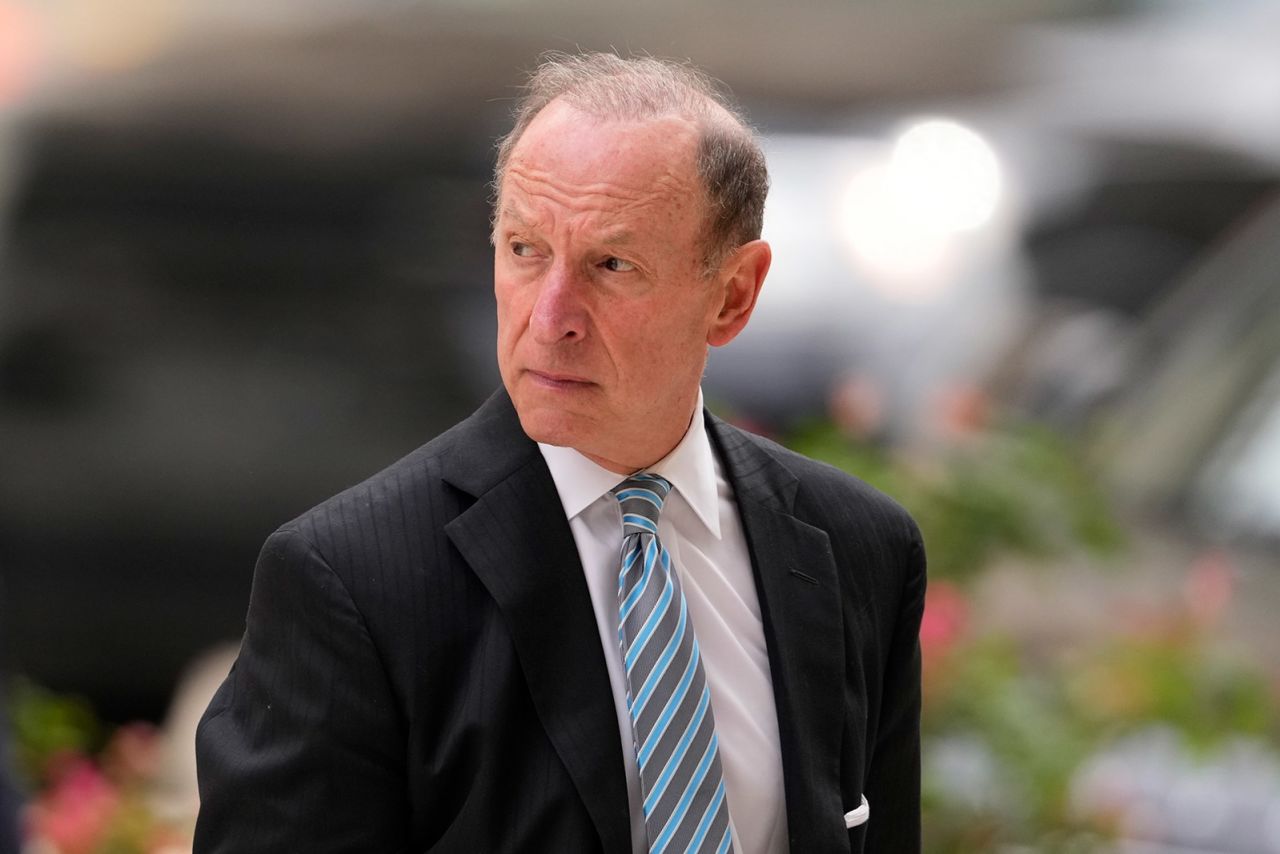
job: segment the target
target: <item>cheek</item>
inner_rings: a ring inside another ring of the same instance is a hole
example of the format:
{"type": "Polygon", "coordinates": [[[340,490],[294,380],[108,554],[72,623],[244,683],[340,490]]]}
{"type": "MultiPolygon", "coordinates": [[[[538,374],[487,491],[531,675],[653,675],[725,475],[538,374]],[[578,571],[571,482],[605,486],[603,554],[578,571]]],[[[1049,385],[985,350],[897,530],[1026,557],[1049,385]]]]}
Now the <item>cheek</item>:
{"type": "Polygon", "coordinates": [[[520,339],[522,326],[514,315],[513,307],[499,298],[497,310],[496,351],[499,369],[504,375],[515,366],[517,360],[516,353],[520,339]]]}
{"type": "Polygon", "coordinates": [[[669,330],[653,360],[653,381],[670,383],[697,382],[705,366],[707,356],[706,329],[696,322],[690,322],[669,330]]]}
{"type": "Polygon", "coordinates": [[[674,377],[680,375],[689,365],[692,352],[696,349],[690,346],[691,329],[637,315],[633,324],[613,323],[610,352],[622,378],[634,388],[660,388],[669,384],[674,377]]]}
{"type": "Polygon", "coordinates": [[[500,340],[507,336],[518,333],[520,329],[527,325],[527,320],[529,316],[529,307],[523,304],[522,296],[524,292],[520,289],[508,283],[499,282],[495,286],[496,313],[498,325],[498,332],[500,340]]]}

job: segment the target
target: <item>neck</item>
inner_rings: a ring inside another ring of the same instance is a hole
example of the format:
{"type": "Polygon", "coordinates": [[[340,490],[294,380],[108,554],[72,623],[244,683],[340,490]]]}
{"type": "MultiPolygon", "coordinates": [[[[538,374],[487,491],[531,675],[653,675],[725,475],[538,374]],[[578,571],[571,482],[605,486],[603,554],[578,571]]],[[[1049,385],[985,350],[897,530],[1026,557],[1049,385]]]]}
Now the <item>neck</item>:
{"type": "Polygon", "coordinates": [[[645,453],[636,457],[623,460],[602,456],[580,449],[575,449],[585,457],[606,470],[619,474],[629,475],[648,469],[665,458],[685,439],[693,420],[699,414],[696,398],[689,416],[684,421],[681,428],[672,438],[669,434],[667,439],[650,448],[644,449],[645,453]]]}

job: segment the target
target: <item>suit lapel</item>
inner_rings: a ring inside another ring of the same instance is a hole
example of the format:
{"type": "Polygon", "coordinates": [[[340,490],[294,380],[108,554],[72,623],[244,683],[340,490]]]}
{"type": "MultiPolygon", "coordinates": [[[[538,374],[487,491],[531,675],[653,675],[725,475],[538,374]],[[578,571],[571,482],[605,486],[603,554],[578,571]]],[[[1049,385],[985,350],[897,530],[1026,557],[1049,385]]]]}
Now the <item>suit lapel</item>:
{"type": "Polygon", "coordinates": [[[449,537],[493,597],[506,620],[537,714],[595,823],[606,851],[630,850],[630,820],[616,713],[592,605],[576,548],[553,481],[537,448],[524,434],[506,393],[499,392],[467,422],[475,438],[456,459],[449,461],[445,479],[477,498],[474,504],[445,527],[449,537]]]}
{"type": "Polygon", "coordinates": [[[792,515],[798,481],[789,470],[737,430],[708,415],[708,426],[734,489],[756,581],[769,657],[781,743],[790,844],[793,851],[847,850],[848,840],[841,822],[840,766],[845,656],[838,579],[828,534],[792,515]]]}

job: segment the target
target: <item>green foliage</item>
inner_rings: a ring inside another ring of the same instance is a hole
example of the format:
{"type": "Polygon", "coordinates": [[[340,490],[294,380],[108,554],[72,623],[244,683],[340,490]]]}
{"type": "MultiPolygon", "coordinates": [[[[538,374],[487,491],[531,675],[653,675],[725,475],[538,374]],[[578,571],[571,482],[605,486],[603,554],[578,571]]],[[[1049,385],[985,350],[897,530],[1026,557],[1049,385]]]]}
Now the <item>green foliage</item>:
{"type": "Polygon", "coordinates": [[[1071,787],[1083,762],[1127,735],[1155,724],[1167,724],[1180,734],[1183,745],[1208,758],[1228,741],[1246,735],[1273,739],[1280,731],[1280,708],[1261,667],[1220,654],[1205,632],[1176,615],[1160,632],[1120,632],[1077,654],[1040,659],[1026,654],[1011,637],[989,635],[963,639],[926,662],[926,701],[923,718],[925,761],[924,786],[926,851],[966,854],[1019,846],[1045,852],[1098,851],[1114,832],[1115,815],[1081,814],[1071,803],[1071,787]],[[956,791],[959,776],[944,758],[958,746],[980,760],[980,773],[968,782],[982,792],[956,791]]]}
{"type": "Polygon", "coordinates": [[[1042,558],[1078,549],[1101,555],[1114,553],[1123,543],[1121,528],[1113,521],[1106,501],[1071,446],[1046,428],[1018,424],[1001,431],[979,435],[942,453],[939,460],[925,464],[901,459],[880,448],[858,443],[843,435],[833,423],[814,423],[793,436],[788,444],[797,451],[829,463],[859,477],[903,503],[920,525],[929,553],[931,577],[971,580],[1000,552],[1042,558]]]}
{"type": "Polygon", "coordinates": [[[153,800],[160,755],[160,739],[152,725],[141,723],[126,724],[110,731],[98,721],[89,705],[79,698],[57,695],[27,681],[17,682],[11,698],[16,751],[31,788],[23,822],[31,849],[66,854],[123,854],[190,849],[192,830],[189,818],[170,815],[171,810],[156,810],[153,800]]]}
{"type": "Polygon", "coordinates": [[[1110,638],[1085,661],[1064,675],[1073,706],[1092,726],[1112,732],[1129,729],[1137,722],[1164,722],[1182,733],[1187,745],[1203,753],[1211,752],[1226,737],[1240,734],[1280,739],[1280,719],[1270,685],[1258,668],[1209,645],[1194,629],[1184,626],[1165,633],[1110,638]]]}
{"type": "Polygon", "coordinates": [[[1072,800],[1072,787],[1083,764],[1128,734],[1159,724],[1173,727],[1186,746],[1208,757],[1226,741],[1241,736],[1280,737],[1280,708],[1268,677],[1259,663],[1224,655],[1211,634],[1231,595],[1230,570],[1210,563],[1193,570],[1199,584],[1186,599],[1140,621],[1116,613],[1111,635],[1079,641],[1072,652],[1034,653],[1016,637],[975,630],[967,588],[1000,555],[1041,559],[1074,552],[1110,557],[1124,545],[1122,533],[1076,449],[1044,428],[1018,425],[967,435],[929,460],[909,458],[850,440],[831,423],[821,423],[798,432],[790,446],[858,476],[900,501],[919,523],[929,552],[930,581],[921,639],[924,656],[923,781],[925,848],[931,854],[971,854],[1005,850],[1068,854],[1109,850],[1120,816],[1081,813],[1072,800]]]}
{"type": "Polygon", "coordinates": [[[11,685],[10,712],[18,770],[28,785],[33,787],[44,783],[51,765],[61,756],[91,753],[103,744],[103,729],[90,705],[81,698],[55,694],[25,679],[18,679],[11,685]]]}
{"type": "Polygon", "coordinates": [[[1098,733],[1074,712],[1053,672],[1023,658],[1012,639],[988,636],[952,651],[941,665],[947,669],[941,690],[931,691],[923,722],[926,753],[942,750],[949,741],[965,744],[989,761],[982,799],[951,797],[955,780],[927,762],[924,789],[929,810],[926,822],[931,851],[987,851],[997,844],[1034,843],[1043,846],[1046,833],[1058,834],[1066,845],[1097,834],[1100,829],[1071,814],[1069,799],[1071,782],[1080,763],[1098,744],[1098,733]]]}

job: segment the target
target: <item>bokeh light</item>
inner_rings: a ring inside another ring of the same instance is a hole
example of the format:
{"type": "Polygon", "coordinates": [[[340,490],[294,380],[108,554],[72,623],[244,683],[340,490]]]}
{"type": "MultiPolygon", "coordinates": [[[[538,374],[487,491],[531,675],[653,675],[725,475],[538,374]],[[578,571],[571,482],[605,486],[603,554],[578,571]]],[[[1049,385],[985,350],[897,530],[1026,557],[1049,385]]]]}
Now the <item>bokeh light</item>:
{"type": "Polygon", "coordinates": [[[39,58],[41,42],[38,19],[32,11],[20,4],[0,1],[0,108],[18,101],[28,92],[33,82],[39,58]]]}
{"type": "Polygon", "coordinates": [[[887,156],[857,172],[850,181],[841,204],[841,228],[857,262],[871,274],[870,280],[896,299],[915,300],[934,298],[946,287],[957,250],[956,239],[977,231],[992,220],[1000,199],[1002,183],[995,151],[977,132],[952,120],[928,119],[912,123],[897,136],[887,156]]]}

